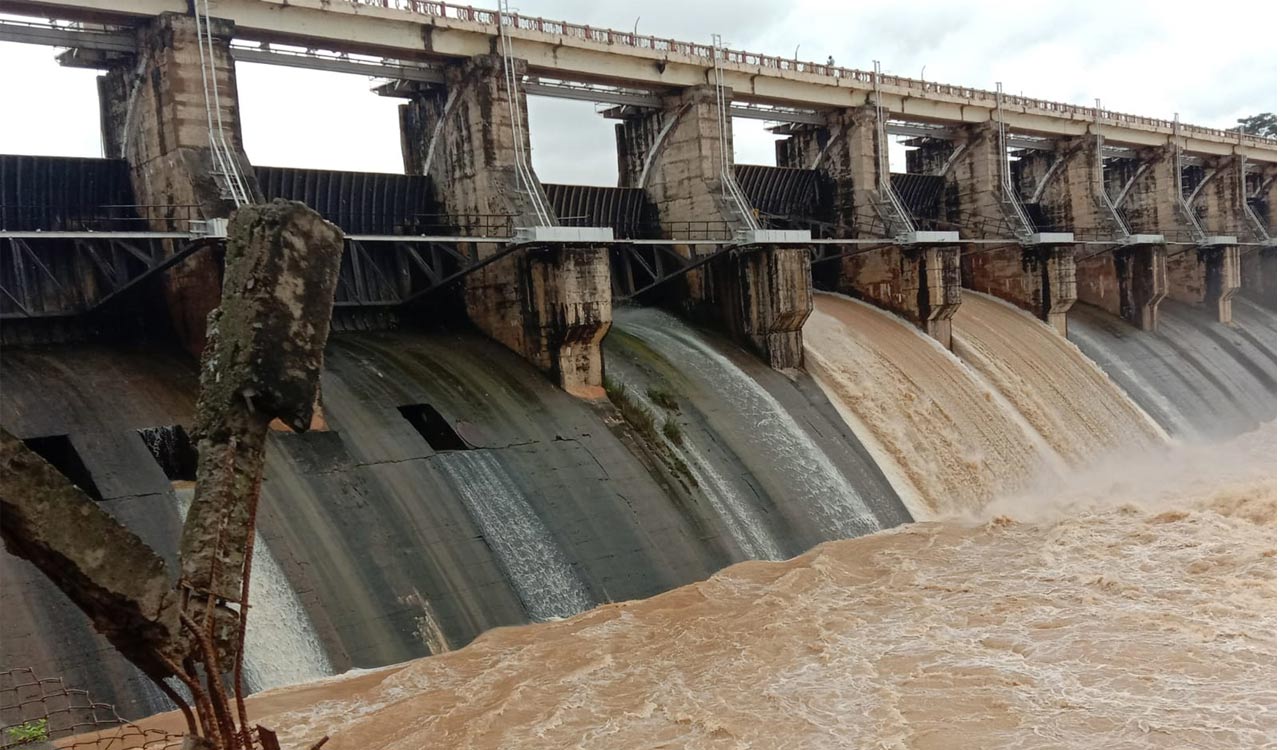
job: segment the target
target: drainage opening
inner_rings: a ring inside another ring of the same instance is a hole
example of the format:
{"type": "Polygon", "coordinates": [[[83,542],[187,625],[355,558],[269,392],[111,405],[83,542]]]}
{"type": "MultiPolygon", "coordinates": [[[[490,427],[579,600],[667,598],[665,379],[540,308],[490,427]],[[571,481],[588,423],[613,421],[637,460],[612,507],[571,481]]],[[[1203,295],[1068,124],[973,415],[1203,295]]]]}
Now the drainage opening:
{"type": "Polygon", "coordinates": [[[183,427],[179,425],[172,425],[139,429],[138,434],[170,481],[195,481],[198,456],[190,438],[183,427]]]}
{"type": "Polygon", "coordinates": [[[50,436],[24,439],[23,443],[40,456],[88,496],[99,503],[103,499],[90,473],[67,435],[50,436]]]}
{"type": "Polygon", "coordinates": [[[411,423],[434,450],[441,451],[467,450],[471,447],[459,436],[452,426],[435,408],[428,404],[411,404],[397,407],[402,416],[411,423]]]}

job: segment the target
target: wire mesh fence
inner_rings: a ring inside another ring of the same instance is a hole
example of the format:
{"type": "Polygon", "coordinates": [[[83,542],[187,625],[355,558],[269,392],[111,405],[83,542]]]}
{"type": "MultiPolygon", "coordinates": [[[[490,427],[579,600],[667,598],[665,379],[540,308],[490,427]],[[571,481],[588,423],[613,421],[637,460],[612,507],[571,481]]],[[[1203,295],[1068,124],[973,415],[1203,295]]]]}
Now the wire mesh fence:
{"type": "Polygon", "coordinates": [[[183,737],[161,730],[144,728],[120,718],[112,705],[94,702],[87,691],[67,687],[60,678],[40,677],[27,667],[0,671],[0,750],[46,750],[51,747],[72,750],[177,750],[183,746],[183,737]]]}

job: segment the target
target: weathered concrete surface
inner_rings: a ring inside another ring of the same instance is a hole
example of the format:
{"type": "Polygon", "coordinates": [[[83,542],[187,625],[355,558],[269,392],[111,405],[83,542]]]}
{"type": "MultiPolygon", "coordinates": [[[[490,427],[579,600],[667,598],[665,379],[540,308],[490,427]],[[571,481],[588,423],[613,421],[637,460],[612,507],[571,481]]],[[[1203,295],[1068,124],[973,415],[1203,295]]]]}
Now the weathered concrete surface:
{"type": "MultiPolygon", "coordinates": [[[[182,585],[193,594],[193,603],[199,611],[207,594],[226,601],[240,601],[248,545],[252,536],[269,422],[279,418],[301,433],[310,427],[343,247],[343,232],[301,203],[278,200],[266,205],[241,207],[230,222],[222,306],[210,316],[209,341],[201,366],[201,390],[193,433],[199,454],[195,492],[185,523],[180,547],[182,585]]],[[[232,630],[218,630],[217,640],[231,639],[232,630]]],[[[236,623],[235,616],[220,618],[228,629],[236,623]]]]}
{"type": "Polygon", "coordinates": [[[7,431],[0,427],[0,533],[9,552],[33,563],[94,622],[95,629],[131,661],[158,680],[173,674],[171,666],[179,661],[177,601],[164,560],[46,461],[7,431]]]}
{"type": "MultiPolygon", "coordinates": [[[[725,195],[722,181],[721,144],[714,86],[697,86],[663,99],[663,108],[621,121],[616,127],[620,186],[643,188],[656,208],[661,226],[674,238],[724,239],[750,227],[750,222],[725,195]]],[[[688,272],[684,279],[684,306],[688,312],[717,319],[733,335],[777,369],[802,367],[801,329],[813,306],[807,253],[801,249],[764,246],[715,260],[709,267],[688,272]]],[[[676,250],[687,257],[713,252],[713,246],[677,245],[676,250]]],[[[731,123],[726,146],[732,154],[731,123]]]]}
{"type": "MultiPolygon", "coordinates": [[[[854,253],[839,260],[833,288],[903,316],[949,348],[952,316],[960,303],[959,249],[954,247],[908,247],[894,245],[854,253]]],[[[880,149],[888,147],[877,135],[874,110],[868,106],[831,112],[824,126],[796,131],[788,140],[779,142],[777,154],[779,166],[822,169],[831,179],[835,188],[834,204],[841,236],[851,238],[882,238],[891,235],[876,208],[878,181],[889,176],[880,174],[880,149]]]]}
{"type": "MultiPolygon", "coordinates": [[[[1160,233],[1170,241],[1191,242],[1194,237],[1189,219],[1178,203],[1182,187],[1173,147],[1141,151],[1131,185],[1121,205],[1133,233],[1160,233]]],[[[1220,321],[1228,324],[1231,320],[1231,299],[1240,285],[1239,248],[1232,246],[1192,248],[1184,244],[1171,247],[1167,254],[1168,296],[1188,303],[1215,308],[1220,321]]],[[[1219,229],[1235,226],[1240,216],[1206,215],[1201,219],[1205,229],[1212,234],[1220,233],[1219,229]]]]}
{"type": "MultiPolygon", "coordinates": [[[[963,286],[998,296],[1035,314],[1065,336],[1067,323],[1066,314],[1077,297],[1074,261],[1070,247],[1067,246],[976,248],[962,255],[963,286]]],[[[944,219],[954,225],[963,237],[971,239],[1009,239],[1018,236],[1021,227],[1007,201],[1024,197],[1016,188],[1013,197],[1006,196],[1003,181],[1008,155],[1003,152],[994,122],[967,127],[953,147],[958,150],[945,173],[947,187],[943,203],[944,219]]],[[[1051,172],[1046,165],[1041,176],[1057,184],[1054,198],[1059,202],[1054,214],[1061,214],[1059,231],[1073,231],[1076,219],[1093,225],[1098,219],[1083,205],[1091,198],[1085,185],[1092,176],[1086,166],[1088,153],[1076,146],[1070,157],[1051,172]]],[[[931,160],[936,164],[943,154],[937,150],[916,157],[920,160],[931,160]]]]}
{"type": "MultiPolygon", "coordinates": [[[[1058,143],[1054,152],[1027,152],[1022,156],[1020,172],[1023,193],[1035,197],[1043,215],[1055,228],[1076,233],[1079,238],[1096,241],[1123,237],[1127,231],[1122,219],[1108,208],[1103,193],[1108,183],[1098,155],[1099,141],[1091,136],[1058,143]]],[[[1165,247],[1117,245],[1113,248],[1099,248],[1095,245],[1081,245],[1075,252],[1077,294],[1081,300],[1108,310],[1144,330],[1153,330],[1158,320],[1158,304],[1168,290],[1165,247]]],[[[1153,196],[1156,192],[1155,175],[1151,175],[1152,183],[1146,188],[1153,196]]],[[[1167,211],[1161,208],[1163,220],[1169,220],[1167,211]]]]}
{"type": "Polygon", "coordinates": [[[1234,245],[1183,249],[1171,251],[1167,259],[1168,275],[1168,297],[1215,311],[1220,323],[1232,323],[1231,301],[1241,285],[1240,248],[1234,245]]]}
{"type": "Polygon", "coordinates": [[[955,247],[895,247],[860,252],[843,260],[839,291],[893,312],[912,322],[947,348],[951,347],[951,320],[960,304],[960,250],[955,247]]]}
{"type": "Polygon", "coordinates": [[[1241,286],[1240,293],[1259,304],[1274,310],[1277,305],[1277,285],[1276,246],[1262,247],[1242,248],[1240,253],[1241,275],[1241,286]]]}
{"type": "Polygon", "coordinates": [[[986,248],[974,249],[964,254],[961,262],[963,287],[996,296],[1034,314],[1062,335],[1067,335],[1067,314],[1077,297],[1077,277],[1075,257],[1071,246],[1010,246],[992,249],[986,248]]]}
{"type": "MultiPolygon", "coordinates": [[[[138,58],[107,71],[98,81],[105,156],[128,159],[137,202],[144,205],[153,230],[185,230],[190,219],[227,217],[234,205],[222,197],[215,173],[194,17],[165,13],[137,29],[138,58]]],[[[162,284],[174,329],[186,348],[196,355],[204,348],[206,316],[218,305],[221,285],[219,263],[211,253],[201,252],[166,271],[162,284]]],[[[212,66],[219,88],[219,109],[227,143],[252,194],[257,195],[256,181],[242,145],[235,70],[229,47],[234,30],[232,23],[212,18],[212,66]]]]}
{"type": "Polygon", "coordinates": [[[1079,300],[1103,309],[1124,319],[1134,326],[1146,331],[1156,330],[1158,322],[1158,305],[1168,292],[1167,253],[1165,245],[1134,245],[1101,251],[1095,250],[1081,252],[1075,261],[1076,287],[1079,300]]]}
{"type": "Polygon", "coordinates": [[[803,363],[803,346],[801,330],[813,307],[809,251],[805,248],[787,247],[731,253],[720,258],[712,264],[711,273],[715,289],[720,293],[721,317],[734,337],[745,343],[773,368],[781,370],[800,367],[803,363]]]}
{"type": "MultiPolygon", "coordinates": [[[[466,232],[504,236],[514,226],[539,225],[537,202],[547,203],[535,175],[529,173],[536,196],[530,194],[520,179],[512,117],[518,118],[525,154],[529,153],[527,102],[523,88],[517,91],[513,101],[504,79],[501,56],[485,55],[447,67],[445,86],[421,89],[401,110],[402,148],[407,174],[430,174],[453,222],[466,232]]],[[[542,247],[514,253],[468,275],[464,286],[467,315],[481,330],[536,365],[572,394],[593,398],[604,397],[599,343],[612,321],[612,295],[605,248],[542,247]]],[[[481,259],[501,250],[499,245],[477,245],[481,259]]],[[[524,75],[524,62],[517,61],[518,75],[524,75]]]]}

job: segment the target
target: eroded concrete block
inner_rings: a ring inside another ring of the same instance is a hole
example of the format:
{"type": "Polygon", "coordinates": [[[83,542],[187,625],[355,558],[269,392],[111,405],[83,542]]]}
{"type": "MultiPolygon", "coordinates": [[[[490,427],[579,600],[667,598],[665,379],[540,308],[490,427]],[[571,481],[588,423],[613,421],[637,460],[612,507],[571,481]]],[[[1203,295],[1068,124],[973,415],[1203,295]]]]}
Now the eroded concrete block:
{"type": "Polygon", "coordinates": [[[1133,245],[1100,252],[1086,248],[1079,251],[1075,264],[1076,288],[1080,300],[1106,310],[1143,330],[1155,330],[1158,324],[1158,304],[1168,292],[1167,253],[1164,245],[1133,245]]]}

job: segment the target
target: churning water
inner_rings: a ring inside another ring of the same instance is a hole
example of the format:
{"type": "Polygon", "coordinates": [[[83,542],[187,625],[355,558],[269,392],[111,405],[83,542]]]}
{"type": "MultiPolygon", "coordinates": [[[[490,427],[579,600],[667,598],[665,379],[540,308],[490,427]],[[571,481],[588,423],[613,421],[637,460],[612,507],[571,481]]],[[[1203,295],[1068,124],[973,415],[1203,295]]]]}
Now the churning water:
{"type": "Polygon", "coordinates": [[[464,649],[391,669],[250,698],[254,714],[300,746],[326,733],[334,750],[449,748],[1043,748],[1275,748],[1275,430],[1272,424],[1225,446],[1157,446],[1115,470],[1088,473],[1054,495],[1029,495],[1016,505],[1019,515],[987,514],[970,522],[922,523],[826,545],[784,563],[741,563],[712,578],[644,601],[603,606],[571,620],[491,632],[464,649]]]}
{"type": "Polygon", "coordinates": [[[571,616],[592,607],[595,602],[543,521],[539,518],[500,463],[486,451],[459,451],[438,454],[436,461],[463,498],[469,513],[503,568],[532,619],[546,620],[571,616]]]}

